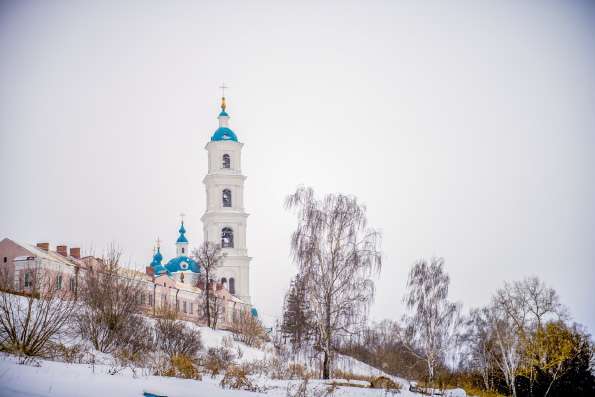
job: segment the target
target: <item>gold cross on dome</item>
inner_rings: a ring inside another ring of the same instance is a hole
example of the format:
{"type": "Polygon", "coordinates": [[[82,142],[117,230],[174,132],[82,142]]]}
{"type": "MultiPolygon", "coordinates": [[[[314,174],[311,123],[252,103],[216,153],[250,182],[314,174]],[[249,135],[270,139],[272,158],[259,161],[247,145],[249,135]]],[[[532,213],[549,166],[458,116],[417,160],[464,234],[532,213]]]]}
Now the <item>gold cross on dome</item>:
{"type": "Polygon", "coordinates": [[[179,213],[181,214],[179,215],[182,223],[183,223],[184,219],[184,217],[187,215],[183,213],[179,213]]]}
{"type": "Polygon", "coordinates": [[[157,237],[156,242],[156,247],[159,248],[160,248],[160,241],[159,237],[157,237]]]}

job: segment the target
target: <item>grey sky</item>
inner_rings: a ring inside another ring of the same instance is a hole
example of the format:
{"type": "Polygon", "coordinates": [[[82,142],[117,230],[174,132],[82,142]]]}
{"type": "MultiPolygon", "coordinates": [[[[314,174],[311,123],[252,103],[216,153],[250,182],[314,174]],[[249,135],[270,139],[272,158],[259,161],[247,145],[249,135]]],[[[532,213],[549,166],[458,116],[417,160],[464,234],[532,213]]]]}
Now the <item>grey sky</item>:
{"type": "Polygon", "coordinates": [[[246,175],[246,209],[251,215],[248,222],[248,253],[253,256],[251,288],[254,303],[265,315],[277,314],[294,267],[289,260],[289,237],[296,220],[282,209],[283,198],[301,183],[313,186],[319,193],[340,192],[355,194],[368,206],[370,223],[383,231],[385,259],[372,318],[400,317],[406,276],[410,265],[419,257],[444,256],[452,279],[451,295],[467,307],[484,304],[503,282],[535,274],[557,289],[575,319],[595,331],[595,159],[595,8],[593,4],[568,1],[362,2],[37,2],[15,1],[0,4],[0,169],[2,173],[0,236],[27,242],[49,241],[99,250],[116,240],[135,265],[144,266],[150,259],[155,238],[162,238],[165,258],[173,256],[180,211],[185,213],[190,243],[202,240],[201,216],[206,205],[202,180],[208,166],[204,146],[217,126],[219,86],[223,80],[231,87],[227,96],[232,128],[244,144],[243,170],[246,175]]]}

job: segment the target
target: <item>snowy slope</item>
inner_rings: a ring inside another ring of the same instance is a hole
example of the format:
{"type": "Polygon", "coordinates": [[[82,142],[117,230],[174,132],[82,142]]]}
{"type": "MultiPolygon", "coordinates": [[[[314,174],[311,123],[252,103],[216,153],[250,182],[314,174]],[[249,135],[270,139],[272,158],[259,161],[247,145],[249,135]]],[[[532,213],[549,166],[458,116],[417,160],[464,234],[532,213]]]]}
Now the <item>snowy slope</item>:
{"type": "MultiPolygon", "coordinates": [[[[148,371],[138,371],[134,374],[128,369],[124,369],[114,375],[109,374],[114,367],[110,366],[111,356],[95,352],[101,365],[79,364],[71,364],[42,360],[38,360],[39,366],[18,364],[16,357],[0,354],[0,397],[8,396],[23,397],[95,397],[142,396],[145,391],[170,397],[223,396],[261,396],[266,394],[222,389],[219,385],[221,377],[212,378],[205,375],[201,381],[155,376],[149,375],[148,371]]],[[[205,349],[226,345],[233,350],[241,350],[242,356],[238,361],[247,362],[269,358],[274,350],[268,345],[262,350],[250,347],[240,342],[234,341],[230,332],[201,327],[188,323],[188,325],[200,329],[205,349]]],[[[402,385],[403,389],[399,395],[405,397],[421,396],[408,391],[409,384],[407,380],[386,375],[377,369],[350,357],[338,356],[336,364],[339,369],[361,375],[382,375],[390,377],[402,385]]],[[[266,395],[276,397],[286,397],[288,388],[295,388],[300,381],[274,380],[259,377],[258,384],[269,388],[266,395]]],[[[349,397],[362,396],[386,396],[385,390],[369,389],[353,387],[339,387],[333,395],[349,397]]],[[[316,380],[309,383],[311,389],[324,390],[328,387],[328,381],[316,380]]],[[[464,391],[456,390],[451,396],[465,396],[464,391]]],[[[352,384],[365,383],[351,380],[352,384]]]]}

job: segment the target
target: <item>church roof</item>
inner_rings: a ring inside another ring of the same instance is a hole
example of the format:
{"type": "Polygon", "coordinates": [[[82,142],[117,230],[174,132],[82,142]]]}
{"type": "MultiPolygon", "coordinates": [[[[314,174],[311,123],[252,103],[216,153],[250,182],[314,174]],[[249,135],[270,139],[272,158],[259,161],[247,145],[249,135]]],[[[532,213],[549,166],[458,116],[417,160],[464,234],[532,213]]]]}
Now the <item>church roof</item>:
{"type": "Polygon", "coordinates": [[[200,267],[196,261],[186,256],[180,256],[170,260],[165,267],[169,273],[172,273],[182,271],[190,271],[196,273],[200,273],[200,267]]]}
{"type": "Polygon", "coordinates": [[[229,140],[237,142],[238,140],[236,135],[230,128],[226,127],[219,127],[214,133],[211,138],[211,141],[218,141],[229,140]]]}

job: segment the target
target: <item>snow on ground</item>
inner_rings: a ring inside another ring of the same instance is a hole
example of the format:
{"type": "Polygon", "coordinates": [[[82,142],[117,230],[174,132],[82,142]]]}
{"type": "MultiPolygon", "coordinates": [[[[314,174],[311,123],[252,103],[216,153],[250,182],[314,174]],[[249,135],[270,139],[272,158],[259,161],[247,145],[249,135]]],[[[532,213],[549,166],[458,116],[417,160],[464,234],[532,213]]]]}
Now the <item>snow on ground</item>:
{"type": "MultiPolygon", "coordinates": [[[[144,391],[169,397],[226,396],[235,396],[239,397],[258,396],[286,397],[288,388],[295,390],[301,381],[273,380],[266,378],[259,378],[255,381],[260,386],[266,386],[268,390],[266,394],[235,390],[223,389],[219,386],[221,376],[213,378],[205,374],[201,381],[149,375],[148,370],[137,370],[135,375],[130,369],[123,369],[112,375],[115,366],[111,365],[112,357],[95,351],[96,364],[72,364],[43,360],[36,360],[38,364],[19,364],[16,357],[4,354],[0,355],[0,396],[29,397],[124,397],[143,396],[144,391]]],[[[204,349],[225,345],[233,351],[241,350],[241,358],[236,361],[246,362],[267,359],[274,353],[269,343],[262,350],[250,347],[238,341],[233,341],[232,335],[229,331],[214,330],[189,323],[187,325],[200,329],[204,349]]],[[[420,397],[421,395],[409,391],[409,382],[404,379],[390,376],[379,370],[353,358],[345,356],[338,356],[336,364],[339,369],[359,375],[388,376],[403,386],[399,397],[420,397]]],[[[356,387],[339,386],[333,395],[338,397],[373,396],[387,396],[385,390],[356,387]]],[[[309,384],[309,388],[324,392],[329,386],[330,381],[312,380],[309,384]]],[[[465,397],[465,392],[459,389],[450,391],[450,397],[465,397]]],[[[352,380],[348,383],[364,385],[368,383],[352,380]]],[[[346,383],[348,381],[339,379],[336,382],[346,383]]]]}

